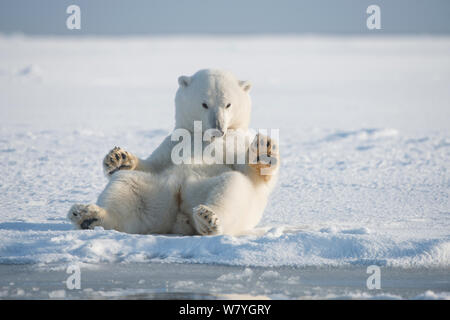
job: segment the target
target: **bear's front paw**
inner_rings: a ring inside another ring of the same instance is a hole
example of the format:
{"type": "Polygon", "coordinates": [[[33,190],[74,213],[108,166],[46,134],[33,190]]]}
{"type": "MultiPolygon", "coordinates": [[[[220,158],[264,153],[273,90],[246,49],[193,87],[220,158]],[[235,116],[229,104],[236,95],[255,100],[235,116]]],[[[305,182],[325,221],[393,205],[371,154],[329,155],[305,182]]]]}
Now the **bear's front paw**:
{"type": "Polygon", "coordinates": [[[95,205],[74,204],[71,208],[68,213],[67,217],[77,228],[82,229],[94,229],[95,226],[100,226],[101,221],[100,212],[102,209],[95,205]]]}
{"type": "Polygon", "coordinates": [[[265,178],[267,180],[278,170],[279,164],[279,160],[278,145],[269,137],[258,133],[255,137],[249,149],[249,166],[256,170],[257,170],[258,174],[265,178]]]}
{"type": "Polygon", "coordinates": [[[203,205],[200,205],[194,208],[193,213],[194,221],[196,229],[201,235],[214,235],[221,234],[222,232],[219,222],[219,219],[215,213],[208,207],[203,205]]]}
{"type": "Polygon", "coordinates": [[[133,155],[119,147],[114,147],[105,157],[103,161],[103,166],[105,174],[109,176],[110,175],[119,170],[133,170],[136,166],[136,159],[133,155]]]}

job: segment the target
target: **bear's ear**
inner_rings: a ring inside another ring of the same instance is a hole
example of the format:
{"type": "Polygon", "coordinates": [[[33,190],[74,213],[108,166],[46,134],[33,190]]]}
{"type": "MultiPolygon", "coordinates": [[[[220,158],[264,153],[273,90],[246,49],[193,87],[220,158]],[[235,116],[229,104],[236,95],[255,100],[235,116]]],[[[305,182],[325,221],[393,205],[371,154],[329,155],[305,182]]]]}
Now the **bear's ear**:
{"type": "Polygon", "coordinates": [[[251,83],[248,81],[239,81],[239,86],[246,92],[248,92],[249,91],[251,87],[251,83]]]}
{"type": "Polygon", "coordinates": [[[181,87],[186,87],[190,84],[191,80],[192,79],[188,76],[181,76],[178,78],[178,82],[181,87]]]}

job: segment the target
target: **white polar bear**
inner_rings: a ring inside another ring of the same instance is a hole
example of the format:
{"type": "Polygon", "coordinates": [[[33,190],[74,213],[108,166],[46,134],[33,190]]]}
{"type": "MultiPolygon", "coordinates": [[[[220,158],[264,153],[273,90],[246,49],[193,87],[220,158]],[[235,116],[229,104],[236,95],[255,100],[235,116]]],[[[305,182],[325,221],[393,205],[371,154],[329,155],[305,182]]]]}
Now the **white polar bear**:
{"type": "MultiPolygon", "coordinates": [[[[172,148],[176,143],[168,136],[147,160],[142,160],[119,148],[115,148],[104,158],[104,168],[107,175],[112,178],[100,196],[96,204],[85,205],[79,204],[72,206],[67,217],[82,230],[99,226],[124,232],[145,234],[156,233],[172,233],[188,235],[198,234],[205,235],[225,234],[238,235],[252,229],[258,224],[267,202],[268,197],[275,184],[279,166],[278,148],[269,137],[257,134],[250,146],[244,150],[248,161],[244,164],[224,164],[174,165],[171,159],[172,148]]],[[[191,77],[183,76],[179,78],[180,87],[176,96],[176,129],[187,129],[190,133],[194,131],[193,121],[202,121],[203,130],[216,129],[217,135],[222,137],[209,142],[203,142],[203,149],[211,143],[220,144],[235,133],[226,134],[231,129],[244,129],[245,136],[250,118],[251,104],[248,92],[251,85],[247,82],[238,80],[228,72],[213,70],[201,70],[191,77]]]]}
{"type": "MultiPolygon", "coordinates": [[[[202,130],[217,129],[217,136],[226,134],[227,129],[247,131],[250,122],[251,110],[251,100],[248,93],[251,87],[249,81],[239,81],[232,73],[221,70],[204,69],[199,71],[192,76],[182,76],[178,78],[179,87],[175,99],[175,129],[185,129],[194,134],[194,121],[202,121],[202,130]]],[[[113,149],[105,158],[103,164],[105,173],[108,177],[117,170],[128,169],[157,173],[173,165],[171,154],[173,147],[178,143],[171,140],[170,134],[153,153],[145,161],[123,150],[113,149]],[[120,158],[116,159],[119,154],[120,158]]],[[[207,147],[208,143],[204,142],[203,148],[207,147]]]]}

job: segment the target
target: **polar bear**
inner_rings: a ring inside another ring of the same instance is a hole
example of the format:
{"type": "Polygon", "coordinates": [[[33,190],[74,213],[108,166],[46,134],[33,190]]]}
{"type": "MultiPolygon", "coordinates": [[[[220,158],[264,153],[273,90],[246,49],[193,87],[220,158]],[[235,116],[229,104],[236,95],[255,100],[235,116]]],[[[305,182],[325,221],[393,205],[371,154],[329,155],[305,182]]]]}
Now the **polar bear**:
{"type": "MultiPolygon", "coordinates": [[[[129,233],[148,234],[152,233],[194,235],[192,234],[211,235],[221,234],[238,235],[254,228],[259,222],[267,202],[268,197],[275,184],[279,166],[279,158],[278,147],[271,138],[258,133],[245,151],[246,164],[188,164],[174,165],[171,159],[171,152],[175,142],[168,136],[148,159],[142,160],[121,148],[115,148],[104,158],[104,169],[110,181],[98,199],[97,204],[76,204],[69,210],[68,217],[80,229],[89,229],[99,226],[129,233]]],[[[248,93],[250,86],[249,82],[237,80],[231,73],[214,70],[201,70],[191,77],[181,76],[178,81],[180,86],[176,96],[176,129],[182,129],[194,132],[193,121],[201,121],[204,125],[203,129],[214,129],[218,138],[210,143],[223,143],[228,136],[227,131],[241,129],[246,134],[250,118],[251,105],[248,93]]],[[[204,142],[203,148],[209,144],[204,142]]]]}
{"type": "Polygon", "coordinates": [[[255,157],[237,171],[225,165],[175,165],[160,173],[121,170],[114,173],[105,189],[99,197],[97,203],[88,205],[76,204],[69,210],[68,218],[80,229],[91,229],[97,226],[128,233],[149,234],[216,235],[221,234],[240,235],[254,228],[259,222],[267,202],[268,197],[274,186],[279,163],[278,159],[277,146],[269,137],[257,134],[247,153],[255,157]],[[259,150],[266,149],[271,162],[263,161],[259,150]],[[263,174],[262,169],[270,170],[263,174]]]}
{"type": "MultiPolygon", "coordinates": [[[[175,98],[175,129],[184,129],[194,134],[194,121],[201,121],[203,132],[212,129],[217,129],[215,136],[224,136],[228,130],[247,131],[249,126],[251,114],[251,100],[249,94],[251,82],[238,80],[232,73],[223,70],[205,69],[197,72],[192,76],[180,76],[178,80],[179,86],[175,98]]],[[[155,173],[160,172],[172,165],[171,153],[177,142],[173,142],[169,134],[147,159],[140,159],[128,152],[120,148],[113,149],[105,156],[103,164],[104,172],[108,176],[119,170],[136,170],[155,173]]],[[[203,148],[208,147],[208,142],[204,142],[203,148]]]]}

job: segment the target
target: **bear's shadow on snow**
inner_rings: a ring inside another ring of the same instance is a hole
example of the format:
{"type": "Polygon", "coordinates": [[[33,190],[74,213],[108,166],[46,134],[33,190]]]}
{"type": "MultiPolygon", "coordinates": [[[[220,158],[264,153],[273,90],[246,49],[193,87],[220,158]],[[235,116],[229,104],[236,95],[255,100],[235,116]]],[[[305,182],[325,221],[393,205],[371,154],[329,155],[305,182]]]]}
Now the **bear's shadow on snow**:
{"type": "Polygon", "coordinates": [[[39,223],[19,222],[4,222],[0,224],[0,230],[4,230],[27,231],[64,231],[73,230],[73,226],[71,224],[59,223],[39,223]]]}

